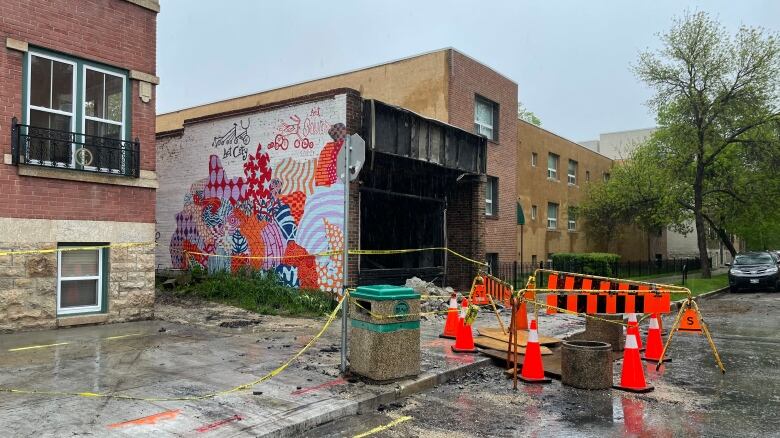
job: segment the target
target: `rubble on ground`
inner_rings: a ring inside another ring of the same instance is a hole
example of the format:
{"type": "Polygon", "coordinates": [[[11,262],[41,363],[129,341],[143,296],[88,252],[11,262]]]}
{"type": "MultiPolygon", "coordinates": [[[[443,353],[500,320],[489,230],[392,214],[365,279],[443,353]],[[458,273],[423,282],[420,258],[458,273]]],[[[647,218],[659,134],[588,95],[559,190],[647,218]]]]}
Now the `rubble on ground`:
{"type": "MultiPolygon", "coordinates": [[[[422,296],[421,311],[423,313],[435,311],[446,311],[448,307],[451,294],[455,292],[454,289],[448,286],[442,288],[430,282],[425,281],[417,277],[413,277],[406,280],[405,287],[411,288],[422,296]]],[[[446,316],[443,312],[442,314],[422,315],[420,319],[442,319],[446,316]]]]}

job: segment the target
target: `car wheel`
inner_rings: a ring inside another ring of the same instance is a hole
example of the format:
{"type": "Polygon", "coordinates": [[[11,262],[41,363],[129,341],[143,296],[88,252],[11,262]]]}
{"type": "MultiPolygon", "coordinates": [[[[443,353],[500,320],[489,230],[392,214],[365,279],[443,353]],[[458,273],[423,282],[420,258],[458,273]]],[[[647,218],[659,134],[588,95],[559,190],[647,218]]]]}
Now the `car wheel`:
{"type": "Polygon", "coordinates": [[[775,284],[774,291],[775,292],[780,292],[780,281],[779,281],[775,284]]]}
{"type": "Polygon", "coordinates": [[[739,291],[738,287],[734,286],[730,286],[730,292],[733,293],[737,293],[739,291]]]}

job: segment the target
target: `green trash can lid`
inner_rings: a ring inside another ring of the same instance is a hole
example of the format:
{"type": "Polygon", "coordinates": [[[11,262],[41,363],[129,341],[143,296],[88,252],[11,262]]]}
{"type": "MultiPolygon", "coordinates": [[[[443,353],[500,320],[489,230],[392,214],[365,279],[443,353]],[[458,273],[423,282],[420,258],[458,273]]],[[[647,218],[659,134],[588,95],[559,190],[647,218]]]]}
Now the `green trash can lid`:
{"type": "Polygon", "coordinates": [[[411,288],[388,285],[374,285],[372,286],[360,286],[351,294],[355,298],[379,301],[388,300],[415,299],[419,299],[420,295],[411,288]]]}

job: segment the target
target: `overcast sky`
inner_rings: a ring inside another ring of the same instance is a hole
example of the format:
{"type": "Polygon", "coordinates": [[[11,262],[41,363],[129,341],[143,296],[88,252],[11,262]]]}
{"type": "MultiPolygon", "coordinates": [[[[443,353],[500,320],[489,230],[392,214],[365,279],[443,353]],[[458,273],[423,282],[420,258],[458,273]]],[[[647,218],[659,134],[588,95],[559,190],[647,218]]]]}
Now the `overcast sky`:
{"type": "Polygon", "coordinates": [[[276,1],[226,0],[220,2],[183,0],[161,0],[162,10],[158,18],[158,114],[338,73],[451,46],[488,65],[517,82],[521,101],[542,120],[542,127],[575,141],[597,139],[598,133],[652,127],[655,119],[645,106],[650,91],[636,80],[629,67],[641,49],[658,47],[657,33],[669,28],[672,17],[681,15],[685,9],[709,11],[732,32],[742,24],[780,31],[780,0],[720,1],[665,0],[559,1],[456,1],[360,1],[276,1]]]}

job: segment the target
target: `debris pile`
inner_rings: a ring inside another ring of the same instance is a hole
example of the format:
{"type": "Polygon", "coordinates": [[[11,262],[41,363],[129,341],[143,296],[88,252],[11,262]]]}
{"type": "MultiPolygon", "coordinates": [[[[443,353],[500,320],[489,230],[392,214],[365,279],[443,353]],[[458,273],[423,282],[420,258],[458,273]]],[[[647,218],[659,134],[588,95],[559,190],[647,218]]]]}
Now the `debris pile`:
{"type": "MultiPolygon", "coordinates": [[[[427,282],[417,277],[413,277],[406,280],[405,287],[411,288],[424,297],[421,303],[421,312],[442,311],[447,311],[450,295],[455,291],[450,287],[439,287],[431,282],[427,282]]],[[[447,315],[444,313],[433,315],[422,315],[420,319],[444,319],[447,315]]]]}

